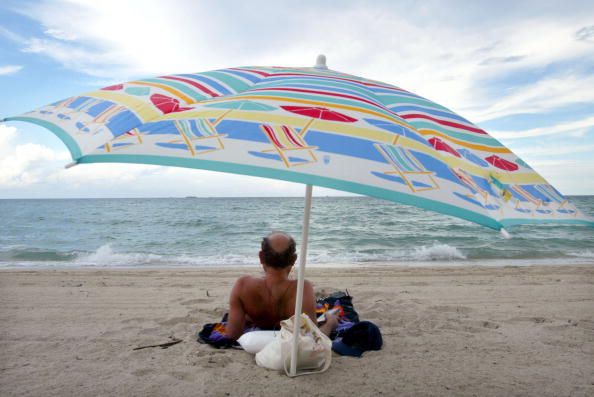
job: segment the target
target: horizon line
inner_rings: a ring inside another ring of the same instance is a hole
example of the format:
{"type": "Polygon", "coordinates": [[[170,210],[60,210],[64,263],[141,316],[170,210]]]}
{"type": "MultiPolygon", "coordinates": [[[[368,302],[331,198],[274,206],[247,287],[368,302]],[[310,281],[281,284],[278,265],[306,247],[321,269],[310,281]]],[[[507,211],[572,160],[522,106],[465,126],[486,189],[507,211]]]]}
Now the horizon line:
{"type": "MultiPolygon", "coordinates": [[[[186,196],[144,196],[110,197],[107,196],[103,197],[22,197],[4,198],[0,197],[0,200],[81,200],[90,199],[88,200],[97,199],[225,199],[229,198],[240,199],[267,198],[302,198],[305,196],[225,196],[198,196],[188,195],[186,196]]],[[[377,199],[377,198],[361,195],[318,195],[320,196],[312,195],[316,198],[364,198],[377,199]]],[[[566,194],[565,197],[592,197],[594,194],[566,194]]]]}

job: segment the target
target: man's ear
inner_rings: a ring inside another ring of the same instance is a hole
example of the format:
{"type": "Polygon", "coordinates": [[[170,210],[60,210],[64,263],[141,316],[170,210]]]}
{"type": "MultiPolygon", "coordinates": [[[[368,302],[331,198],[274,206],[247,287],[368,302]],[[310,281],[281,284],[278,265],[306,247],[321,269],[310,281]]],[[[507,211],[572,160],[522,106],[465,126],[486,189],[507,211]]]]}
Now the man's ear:
{"type": "Polygon", "coordinates": [[[265,264],[264,257],[264,253],[263,251],[259,251],[259,259],[261,264],[263,265],[265,264]]]}

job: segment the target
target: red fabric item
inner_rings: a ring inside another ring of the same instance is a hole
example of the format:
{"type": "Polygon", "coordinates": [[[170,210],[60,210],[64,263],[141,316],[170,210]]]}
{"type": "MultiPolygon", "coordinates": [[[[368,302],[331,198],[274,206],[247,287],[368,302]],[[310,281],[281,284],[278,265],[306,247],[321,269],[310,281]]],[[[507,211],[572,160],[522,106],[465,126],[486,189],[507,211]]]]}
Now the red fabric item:
{"type": "Polygon", "coordinates": [[[113,85],[102,88],[102,90],[114,91],[123,89],[123,84],[115,84],[117,85],[113,85]]]}
{"type": "Polygon", "coordinates": [[[180,107],[180,103],[177,99],[167,96],[160,94],[153,94],[150,98],[151,102],[162,112],[165,114],[187,110],[193,108],[185,107],[180,107]]]}
{"type": "Polygon", "coordinates": [[[354,122],[358,120],[351,117],[324,107],[300,106],[281,106],[281,108],[287,111],[301,115],[318,119],[333,121],[348,122],[354,122]]]}
{"type": "Polygon", "coordinates": [[[519,166],[513,162],[504,159],[496,155],[492,155],[484,159],[494,166],[503,170],[510,171],[515,171],[519,169],[519,166]]]}
{"type": "Polygon", "coordinates": [[[431,137],[428,141],[436,150],[440,151],[444,151],[449,153],[457,157],[461,157],[461,155],[454,149],[446,143],[440,139],[436,137],[431,137]]]}

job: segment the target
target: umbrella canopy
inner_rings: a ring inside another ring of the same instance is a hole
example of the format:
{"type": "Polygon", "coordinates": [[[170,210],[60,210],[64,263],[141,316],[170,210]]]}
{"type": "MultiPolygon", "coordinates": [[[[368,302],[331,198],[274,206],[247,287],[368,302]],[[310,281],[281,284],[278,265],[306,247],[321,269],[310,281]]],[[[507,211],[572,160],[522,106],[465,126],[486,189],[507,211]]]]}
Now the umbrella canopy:
{"type": "Polygon", "coordinates": [[[512,192],[521,191],[526,196],[537,190],[553,191],[547,181],[486,132],[452,111],[427,99],[393,85],[337,72],[323,67],[305,68],[273,67],[236,67],[206,72],[153,77],[114,85],[62,100],[8,120],[20,120],[39,124],[53,131],[66,145],[76,163],[118,162],[123,163],[143,163],[197,168],[279,179],[333,188],[409,204],[455,216],[496,229],[520,223],[559,222],[591,224],[592,220],[561,196],[552,197],[551,212],[539,211],[538,197],[520,197],[512,192]],[[495,186],[492,175],[500,182],[495,186]]]}

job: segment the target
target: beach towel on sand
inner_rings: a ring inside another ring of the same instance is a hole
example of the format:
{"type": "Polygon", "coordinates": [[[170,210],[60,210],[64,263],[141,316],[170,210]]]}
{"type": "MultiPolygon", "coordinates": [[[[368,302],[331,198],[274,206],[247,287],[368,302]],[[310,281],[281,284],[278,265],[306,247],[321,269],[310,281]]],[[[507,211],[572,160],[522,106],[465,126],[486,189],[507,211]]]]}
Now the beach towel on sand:
{"type": "MultiPolygon", "coordinates": [[[[318,317],[329,310],[337,309],[337,315],[339,318],[339,325],[329,338],[333,339],[340,335],[354,324],[359,322],[359,317],[352,303],[352,297],[345,292],[339,291],[326,296],[318,298],[316,302],[316,313],[318,317]]],[[[204,325],[202,329],[197,335],[197,341],[218,348],[241,348],[237,342],[227,338],[225,332],[228,316],[227,312],[219,323],[211,323],[204,325]]],[[[249,326],[244,329],[244,333],[263,329],[253,326],[249,326]]]]}

